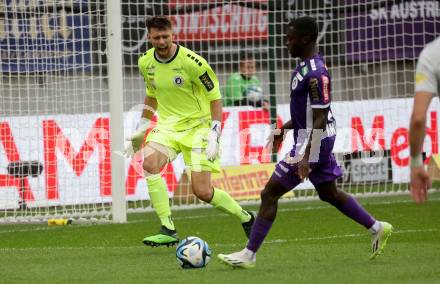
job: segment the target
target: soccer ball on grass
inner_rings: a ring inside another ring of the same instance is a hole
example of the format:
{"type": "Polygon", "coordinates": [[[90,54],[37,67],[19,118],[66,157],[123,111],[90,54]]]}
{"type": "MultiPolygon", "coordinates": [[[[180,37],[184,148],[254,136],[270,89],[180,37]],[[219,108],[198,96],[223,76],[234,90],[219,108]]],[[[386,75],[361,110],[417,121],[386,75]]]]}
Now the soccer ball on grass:
{"type": "Polygon", "coordinates": [[[179,263],[181,267],[185,269],[192,268],[202,268],[206,266],[209,262],[211,257],[211,250],[206,242],[198,237],[190,236],[180,241],[176,249],[176,256],[179,263]]]}

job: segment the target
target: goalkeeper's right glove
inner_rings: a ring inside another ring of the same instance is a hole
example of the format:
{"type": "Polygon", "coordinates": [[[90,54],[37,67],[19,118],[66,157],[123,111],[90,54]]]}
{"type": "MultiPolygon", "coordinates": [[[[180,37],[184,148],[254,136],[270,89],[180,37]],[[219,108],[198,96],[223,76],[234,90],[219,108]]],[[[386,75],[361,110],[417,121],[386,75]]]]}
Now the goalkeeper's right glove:
{"type": "Polygon", "coordinates": [[[208,145],[207,143],[206,154],[207,158],[209,161],[213,161],[217,158],[219,150],[219,140],[221,133],[221,122],[219,121],[214,120],[211,124],[211,128],[209,131],[207,139],[208,145]]]}
{"type": "Polygon", "coordinates": [[[136,132],[131,135],[130,137],[126,138],[126,140],[131,142],[127,147],[123,153],[127,156],[131,156],[140,150],[144,142],[144,137],[147,129],[149,128],[150,124],[150,120],[146,118],[142,117],[138,123],[136,127],[136,132]]]}

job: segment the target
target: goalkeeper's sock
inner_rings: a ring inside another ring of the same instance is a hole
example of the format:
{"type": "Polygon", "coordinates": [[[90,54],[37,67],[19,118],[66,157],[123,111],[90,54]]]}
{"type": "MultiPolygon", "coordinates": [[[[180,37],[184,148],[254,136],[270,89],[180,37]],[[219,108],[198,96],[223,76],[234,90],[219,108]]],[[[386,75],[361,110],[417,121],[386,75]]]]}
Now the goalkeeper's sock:
{"type": "Polygon", "coordinates": [[[241,206],[226,192],[217,188],[213,188],[213,195],[212,199],[210,203],[212,205],[216,208],[228,214],[233,215],[240,219],[241,223],[247,222],[251,219],[251,215],[247,211],[243,210],[241,206]]]}
{"type": "Polygon", "coordinates": [[[155,174],[157,175],[152,175],[146,178],[150,199],[155,211],[158,216],[160,220],[161,224],[170,230],[175,230],[175,227],[171,217],[171,213],[168,194],[166,185],[160,174],[155,174]]]}
{"type": "Polygon", "coordinates": [[[245,247],[255,253],[257,252],[263,242],[269,231],[273,223],[273,221],[271,221],[264,219],[260,217],[257,217],[253,225],[252,229],[247,246],[245,247]]]}

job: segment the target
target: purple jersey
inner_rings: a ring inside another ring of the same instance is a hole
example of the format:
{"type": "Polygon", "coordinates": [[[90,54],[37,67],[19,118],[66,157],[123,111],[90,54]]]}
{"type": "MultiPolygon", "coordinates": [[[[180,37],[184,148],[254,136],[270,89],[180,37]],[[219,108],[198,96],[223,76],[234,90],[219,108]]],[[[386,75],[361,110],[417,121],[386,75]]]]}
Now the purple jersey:
{"type": "Polygon", "coordinates": [[[291,80],[291,96],[290,109],[294,135],[294,146],[288,156],[277,164],[274,172],[271,178],[275,179],[287,189],[294,189],[301,181],[297,174],[297,162],[299,157],[303,154],[308,143],[309,135],[313,127],[313,108],[329,108],[326,130],[320,143],[320,147],[315,149],[312,146],[309,159],[311,171],[309,177],[311,183],[315,186],[325,182],[333,181],[342,176],[342,172],[336,161],[332,152],[335,141],[335,120],[330,109],[331,95],[331,79],[328,72],[321,55],[315,55],[312,59],[301,62],[293,72],[291,80]]]}
{"type": "Polygon", "coordinates": [[[294,141],[295,145],[292,151],[294,153],[303,153],[308,142],[308,138],[313,127],[313,117],[312,108],[328,108],[327,128],[321,141],[321,148],[317,154],[318,149],[311,149],[316,151],[310,153],[311,162],[316,162],[319,155],[319,161],[327,161],[331,154],[332,149],[328,149],[329,138],[335,136],[335,120],[332,114],[330,106],[331,98],[331,78],[321,55],[317,54],[312,58],[301,62],[296,68],[292,74],[291,80],[290,111],[293,128],[294,141]]]}

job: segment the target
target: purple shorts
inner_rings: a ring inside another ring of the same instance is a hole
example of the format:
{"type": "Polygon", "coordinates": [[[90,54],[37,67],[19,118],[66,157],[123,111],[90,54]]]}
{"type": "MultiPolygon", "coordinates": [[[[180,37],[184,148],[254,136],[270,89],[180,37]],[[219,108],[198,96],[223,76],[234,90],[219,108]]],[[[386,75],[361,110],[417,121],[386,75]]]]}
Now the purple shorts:
{"type": "MultiPolygon", "coordinates": [[[[318,162],[310,163],[311,171],[308,178],[315,187],[320,184],[326,182],[330,182],[335,180],[342,176],[341,168],[338,165],[332,151],[334,143],[334,137],[323,139],[318,162]]],[[[294,189],[301,181],[297,173],[297,164],[286,163],[285,159],[277,163],[274,173],[273,173],[271,178],[274,179],[280,183],[287,189],[294,189]]],[[[295,157],[295,149],[293,149],[288,156],[295,157]]]]}

